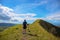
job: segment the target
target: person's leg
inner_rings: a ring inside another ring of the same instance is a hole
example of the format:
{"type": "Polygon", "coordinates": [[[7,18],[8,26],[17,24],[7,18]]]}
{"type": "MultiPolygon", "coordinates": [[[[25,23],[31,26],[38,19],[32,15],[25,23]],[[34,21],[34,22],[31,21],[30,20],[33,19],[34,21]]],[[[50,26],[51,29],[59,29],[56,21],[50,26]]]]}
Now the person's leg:
{"type": "Polygon", "coordinates": [[[23,29],[23,34],[26,34],[26,29],[23,29]]]}
{"type": "Polygon", "coordinates": [[[25,34],[26,33],[26,29],[24,29],[25,34]]]}

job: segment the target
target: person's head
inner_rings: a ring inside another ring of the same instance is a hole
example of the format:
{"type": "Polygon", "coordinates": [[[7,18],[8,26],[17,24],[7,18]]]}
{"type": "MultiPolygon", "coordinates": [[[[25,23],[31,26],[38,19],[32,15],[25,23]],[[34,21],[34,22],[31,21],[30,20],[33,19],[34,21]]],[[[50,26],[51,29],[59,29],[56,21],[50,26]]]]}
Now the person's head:
{"type": "Polygon", "coordinates": [[[23,21],[26,22],[26,20],[23,21]]]}

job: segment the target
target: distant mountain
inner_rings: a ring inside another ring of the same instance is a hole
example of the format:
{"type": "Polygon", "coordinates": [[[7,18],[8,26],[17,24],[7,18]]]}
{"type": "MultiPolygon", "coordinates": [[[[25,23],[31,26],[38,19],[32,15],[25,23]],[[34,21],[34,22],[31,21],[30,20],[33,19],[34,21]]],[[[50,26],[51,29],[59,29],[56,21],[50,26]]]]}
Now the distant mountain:
{"type": "Polygon", "coordinates": [[[5,27],[14,26],[16,24],[10,23],[0,23],[0,27],[5,27]]]}
{"type": "Polygon", "coordinates": [[[17,24],[9,23],[0,23],[0,32],[4,30],[9,27],[15,26],[17,24]]]}

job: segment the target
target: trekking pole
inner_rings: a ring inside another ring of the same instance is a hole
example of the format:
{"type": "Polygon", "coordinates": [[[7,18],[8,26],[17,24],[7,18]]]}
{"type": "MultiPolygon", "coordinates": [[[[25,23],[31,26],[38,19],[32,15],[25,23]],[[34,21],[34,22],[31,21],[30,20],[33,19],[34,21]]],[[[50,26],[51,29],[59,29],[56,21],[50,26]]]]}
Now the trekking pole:
{"type": "MultiPolygon", "coordinates": [[[[29,27],[28,28],[28,32],[30,32],[29,27]]],[[[29,26],[29,24],[26,25],[29,26]]]]}

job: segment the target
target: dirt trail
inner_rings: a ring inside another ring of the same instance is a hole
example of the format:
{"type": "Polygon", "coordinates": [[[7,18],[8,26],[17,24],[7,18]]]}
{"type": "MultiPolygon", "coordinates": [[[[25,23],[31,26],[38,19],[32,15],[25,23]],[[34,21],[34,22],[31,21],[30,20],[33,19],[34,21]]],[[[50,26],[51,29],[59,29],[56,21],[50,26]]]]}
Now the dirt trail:
{"type": "Polygon", "coordinates": [[[28,40],[29,36],[26,32],[27,31],[24,32],[23,30],[23,36],[21,40],[28,40]]]}
{"type": "Polygon", "coordinates": [[[26,33],[24,34],[23,35],[23,36],[21,40],[29,40],[33,37],[39,37],[36,35],[26,33]]]}
{"type": "Polygon", "coordinates": [[[27,34],[23,34],[22,40],[27,40],[29,38],[25,35],[27,34]]]}

